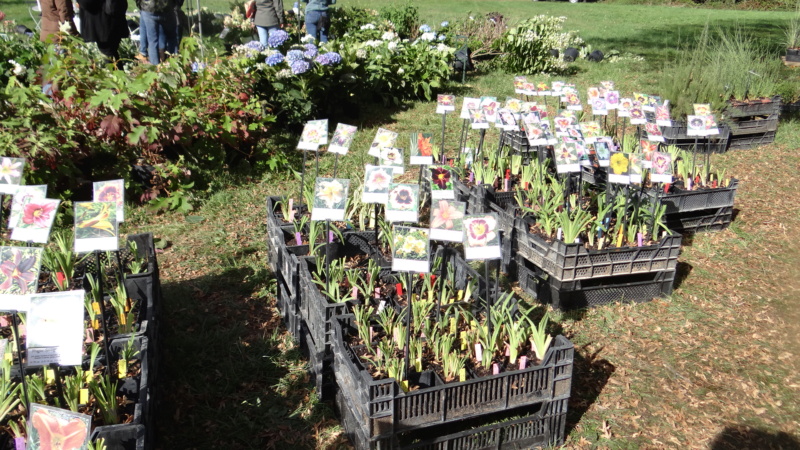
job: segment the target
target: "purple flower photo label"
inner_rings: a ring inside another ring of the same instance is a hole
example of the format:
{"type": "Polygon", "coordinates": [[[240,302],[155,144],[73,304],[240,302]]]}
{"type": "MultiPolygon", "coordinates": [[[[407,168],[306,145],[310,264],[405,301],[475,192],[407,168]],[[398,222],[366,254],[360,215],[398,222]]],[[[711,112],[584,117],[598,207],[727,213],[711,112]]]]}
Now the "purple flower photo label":
{"type": "Polygon", "coordinates": [[[16,241],[46,244],[49,240],[50,231],[52,226],[60,204],[60,200],[46,199],[39,199],[28,202],[23,208],[22,214],[19,216],[11,235],[11,239],[16,241]]]}
{"type": "Polygon", "coordinates": [[[448,112],[455,111],[455,95],[439,94],[437,97],[437,101],[436,114],[445,114],[448,112]]]}
{"type": "Polygon", "coordinates": [[[0,247],[0,311],[28,311],[30,303],[30,296],[37,291],[42,251],[42,247],[0,247]]]}
{"type": "Polygon", "coordinates": [[[569,142],[563,142],[555,148],[555,158],[557,173],[567,173],[578,172],[581,170],[580,165],[580,160],[575,143],[569,142]]]}
{"type": "Polygon", "coordinates": [[[348,152],[358,128],[355,126],[339,123],[334,133],[329,146],[327,147],[329,152],[337,154],[346,155],[348,152]]]}
{"type": "Polygon", "coordinates": [[[125,217],[124,195],[125,191],[124,182],[125,181],[122,179],[97,182],[93,182],[93,201],[98,202],[115,202],[117,207],[116,214],[117,222],[123,222],[125,217]]]}
{"type": "Polygon", "coordinates": [[[464,221],[464,247],[466,260],[488,260],[501,258],[501,252],[498,225],[497,216],[493,213],[486,214],[466,215],[464,221]]]}
{"type": "Polygon", "coordinates": [[[650,174],[651,181],[655,183],[672,183],[672,164],[671,155],[668,153],[664,153],[656,151],[652,155],[652,168],[650,174]]]}
{"type": "Polygon", "coordinates": [[[418,221],[419,201],[419,185],[415,184],[399,184],[393,183],[390,188],[385,213],[386,220],[389,222],[404,222],[415,223],[418,221]]]}
{"type": "Polygon", "coordinates": [[[431,177],[430,185],[431,189],[431,199],[435,200],[442,199],[454,199],[455,195],[453,181],[453,174],[451,168],[444,166],[430,167],[431,177]]]}

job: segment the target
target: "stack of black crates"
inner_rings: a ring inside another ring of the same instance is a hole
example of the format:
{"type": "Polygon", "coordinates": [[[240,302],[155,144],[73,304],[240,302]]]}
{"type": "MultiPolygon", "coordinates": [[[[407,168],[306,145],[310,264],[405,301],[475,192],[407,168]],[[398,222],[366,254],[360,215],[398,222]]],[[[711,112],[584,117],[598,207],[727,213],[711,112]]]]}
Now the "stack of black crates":
{"type": "Polygon", "coordinates": [[[739,103],[730,103],[723,112],[731,130],[729,150],[738,150],[749,149],[772,143],[774,141],[782,105],[782,101],[780,95],[773,98],[739,103]]]}

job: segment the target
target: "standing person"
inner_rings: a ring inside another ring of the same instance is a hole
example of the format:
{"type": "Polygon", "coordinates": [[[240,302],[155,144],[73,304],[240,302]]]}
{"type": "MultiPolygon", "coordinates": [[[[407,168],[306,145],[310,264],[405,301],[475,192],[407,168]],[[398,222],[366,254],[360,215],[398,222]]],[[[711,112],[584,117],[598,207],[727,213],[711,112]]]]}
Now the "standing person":
{"type": "Polygon", "coordinates": [[[255,14],[254,23],[258,32],[259,40],[262,45],[267,46],[268,42],[269,31],[278,29],[283,26],[284,20],[284,12],[282,0],[255,0],[255,14]]]}
{"type": "Polygon", "coordinates": [[[78,33],[73,20],[75,14],[73,9],[72,0],[41,0],[41,13],[42,17],[41,21],[40,40],[44,43],[49,36],[59,33],[61,23],[68,23],[70,28],[70,34],[77,35],[78,33]]]}
{"type": "Polygon", "coordinates": [[[328,41],[328,28],[329,24],[328,11],[328,6],[336,3],[336,0],[303,0],[307,4],[305,11],[305,22],[306,32],[320,42],[324,43],[328,41]]]}
{"type": "Polygon", "coordinates": [[[125,17],[127,6],[127,0],[77,0],[79,5],[79,17],[81,24],[81,35],[86,42],[95,42],[100,52],[109,60],[115,60],[119,58],[118,49],[121,40],[129,36],[129,31],[125,17]]]}
{"type": "Polygon", "coordinates": [[[146,23],[140,16],[138,29],[139,35],[139,52],[135,58],[139,61],[143,63],[149,63],[148,52],[148,45],[146,23]]]}
{"type": "Polygon", "coordinates": [[[177,40],[176,31],[177,24],[173,2],[170,0],[137,0],[137,5],[140,10],[140,18],[146,30],[147,42],[147,53],[149,62],[154,65],[158,65],[161,60],[165,51],[174,53],[177,40]]]}

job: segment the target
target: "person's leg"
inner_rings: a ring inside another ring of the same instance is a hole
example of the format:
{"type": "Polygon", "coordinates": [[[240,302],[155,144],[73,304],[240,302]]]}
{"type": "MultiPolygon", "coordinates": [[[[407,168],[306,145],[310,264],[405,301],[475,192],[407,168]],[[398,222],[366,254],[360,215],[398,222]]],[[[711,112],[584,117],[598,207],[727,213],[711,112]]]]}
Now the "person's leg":
{"type": "Polygon", "coordinates": [[[328,42],[328,26],[329,24],[328,19],[328,15],[327,11],[325,11],[320,13],[319,26],[318,24],[319,30],[319,40],[322,44],[328,42]]]}
{"type": "Polygon", "coordinates": [[[142,21],[146,23],[147,37],[147,53],[150,63],[155,65],[159,64],[159,23],[157,22],[158,16],[155,14],[145,11],[140,11],[142,21]]]}
{"type": "Polygon", "coordinates": [[[318,23],[320,19],[320,15],[319,11],[307,11],[305,17],[306,34],[313,36],[315,40],[319,39],[318,32],[318,23]]]}
{"type": "Polygon", "coordinates": [[[147,33],[146,22],[140,15],[139,26],[139,51],[141,55],[148,56],[148,42],[147,33]]]}
{"type": "Polygon", "coordinates": [[[163,28],[165,40],[164,44],[164,49],[171,54],[176,54],[177,52],[177,22],[174,10],[169,10],[162,14],[163,20],[163,28]]]}
{"type": "Polygon", "coordinates": [[[268,44],[268,31],[269,31],[266,27],[256,26],[257,34],[258,32],[259,41],[262,45],[267,46],[268,44]]]}

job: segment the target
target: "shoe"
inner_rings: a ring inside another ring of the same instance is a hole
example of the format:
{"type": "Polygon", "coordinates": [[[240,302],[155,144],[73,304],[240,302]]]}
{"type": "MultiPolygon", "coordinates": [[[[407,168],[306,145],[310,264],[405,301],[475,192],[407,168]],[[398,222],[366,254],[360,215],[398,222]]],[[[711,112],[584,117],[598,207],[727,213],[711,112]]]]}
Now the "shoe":
{"type": "Polygon", "coordinates": [[[135,56],[135,59],[140,62],[145,64],[149,64],[150,63],[148,57],[140,53],[135,56]]]}

